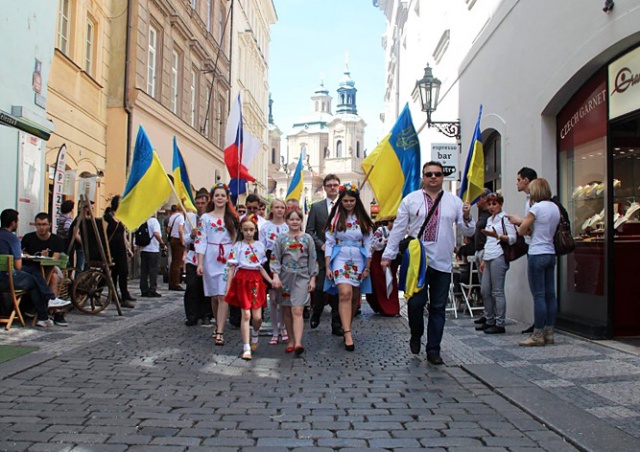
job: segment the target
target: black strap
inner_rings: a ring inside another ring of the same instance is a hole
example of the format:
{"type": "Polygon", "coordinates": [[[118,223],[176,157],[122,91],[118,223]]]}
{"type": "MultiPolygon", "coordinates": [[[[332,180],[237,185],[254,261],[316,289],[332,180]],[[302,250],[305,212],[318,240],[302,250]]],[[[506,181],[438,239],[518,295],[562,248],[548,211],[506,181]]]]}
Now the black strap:
{"type": "Polygon", "coordinates": [[[437,197],[432,207],[429,211],[424,222],[421,227],[417,237],[420,240],[422,240],[422,236],[427,225],[432,215],[437,208],[440,201],[443,195],[444,191],[445,190],[442,190],[437,197]]]}

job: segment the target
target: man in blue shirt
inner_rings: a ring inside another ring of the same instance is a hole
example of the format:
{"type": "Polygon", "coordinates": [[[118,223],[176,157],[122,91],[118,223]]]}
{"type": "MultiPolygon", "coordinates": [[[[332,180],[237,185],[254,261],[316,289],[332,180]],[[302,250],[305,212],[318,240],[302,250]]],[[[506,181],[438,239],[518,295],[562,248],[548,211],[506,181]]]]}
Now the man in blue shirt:
{"type": "MultiPolygon", "coordinates": [[[[22,253],[20,241],[14,233],[17,229],[18,221],[18,212],[13,209],[5,209],[0,215],[0,253],[14,256],[14,268],[13,277],[15,288],[27,291],[37,311],[37,321],[36,325],[40,327],[50,327],[54,323],[49,319],[48,312],[48,308],[57,308],[68,306],[70,302],[56,298],[48,286],[41,273],[35,271],[29,272],[23,270],[22,261],[22,253]]],[[[0,276],[0,283],[6,282],[7,276],[4,271],[0,276]]]]}

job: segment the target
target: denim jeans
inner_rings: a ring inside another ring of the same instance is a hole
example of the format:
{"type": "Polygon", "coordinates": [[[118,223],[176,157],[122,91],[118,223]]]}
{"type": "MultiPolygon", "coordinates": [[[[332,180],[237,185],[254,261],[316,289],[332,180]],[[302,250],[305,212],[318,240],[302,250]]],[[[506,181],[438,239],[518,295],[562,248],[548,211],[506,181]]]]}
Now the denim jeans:
{"type": "Polygon", "coordinates": [[[427,341],[426,350],[427,354],[435,353],[440,355],[440,344],[442,339],[445,323],[445,308],[448,296],[451,279],[451,273],[442,272],[427,266],[426,283],[427,287],[416,294],[408,301],[408,310],[409,324],[412,337],[420,338],[424,333],[424,309],[428,299],[429,300],[427,334],[427,341]]]}
{"type": "MultiPolygon", "coordinates": [[[[23,271],[14,271],[13,278],[15,288],[25,290],[27,291],[32,302],[37,312],[37,316],[38,320],[48,320],[48,301],[55,298],[49,287],[38,269],[37,272],[23,271]]],[[[26,269],[26,265],[22,267],[26,269]]]]}
{"type": "Polygon", "coordinates": [[[506,273],[509,268],[509,264],[505,260],[503,255],[499,257],[485,262],[484,270],[481,281],[481,289],[484,306],[484,311],[487,324],[504,327],[506,315],[506,299],[504,290],[506,273]]]}
{"type": "Polygon", "coordinates": [[[552,254],[545,254],[541,255],[528,255],[528,276],[530,289],[533,296],[534,304],[534,328],[541,329],[547,326],[554,326],[557,313],[557,300],[555,290],[555,272],[556,256],[552,254]]]}

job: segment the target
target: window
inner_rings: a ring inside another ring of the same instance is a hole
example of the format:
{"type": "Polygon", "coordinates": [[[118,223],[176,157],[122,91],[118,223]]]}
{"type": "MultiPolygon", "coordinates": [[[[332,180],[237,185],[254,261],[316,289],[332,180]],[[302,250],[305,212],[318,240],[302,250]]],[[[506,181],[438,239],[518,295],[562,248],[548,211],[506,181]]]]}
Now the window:
{"type": "Polygon", "coordinates": [[[337,158],[341,158],[342,156],[342,141],[340,140],[338,140],[336,144],[336,156],[337,158]]]}
{"type": "Polygon", "coordinates": [[[94,53],[95,31],[95,25],[91,19],[88,19],[87,22],[86,32],[85,53],[85,70],[90,76],[94,76],[94,53]]]}
{"type": "Polygon", "coordinates": [[[173,50],[172,55],[171,78],[171,110],[174,114],[178,114],[179,100],[179,95],[180,91],[179,88],[180,58],[179,53],[175,50],[173,50]]]}
{"type": "Polygon", "coordinates": [[[156,97],[156,74],[157,52],[157,32],[155,28],[149,26],[148,43],[148,61],[147,84],[147,93],[152,97],[156,97]]]}
{"type": "Polygon", "coordinates": [[[274,148],[272,148],[271,153],[271,163],[274,164],[276,163],[276,149],[274,148]]]}
{"type": "Polygon", "coordinates": [[[207,9],[206,26],[207,32],[211,33],[212,19],[212,0],[207,0],[207,9]]]}
{"type": "Polygon", "coordinates": [[[224,33],[224,29],[225,11],[224,6],[221,6],[218,21],[218,45],[222,45],[224,33]]]}
{"type": "Polygon", "coordinates": [[[484,146],[485,162],[485,186],[494,192],[498,191],[502,189],[501,183],[502,179],[501,168],[501,135],[496,131],[491,131],[490,129],[488,138],[483,141],[487,144],[484,146]]]}
{"type": "Polygon", "coordinates": [[[191,0],[191,3],[192,9],[196,10],[197,8],[197,0],[191,0]]]}
{"type": "Polygon", "coordinates": [[[66,55],[68,55],[69,51],[70,23],[70,14],[71,0],[61,0],[59,10],[58,33],[58,49],[66,55]]]}
{"type": "Polygon", "coordinates": [[[357,141],[356,146],[356,157],[359,158],[360,158],[360,143],[361,142],[357,141]]]}
{"type": "Polygon", "coordinates": [[[198,84],[197,73],[193,68],[191,71],[190,96],[190,125],[194,128],[196,123],[197,101],[197,88],[198,84]]]}

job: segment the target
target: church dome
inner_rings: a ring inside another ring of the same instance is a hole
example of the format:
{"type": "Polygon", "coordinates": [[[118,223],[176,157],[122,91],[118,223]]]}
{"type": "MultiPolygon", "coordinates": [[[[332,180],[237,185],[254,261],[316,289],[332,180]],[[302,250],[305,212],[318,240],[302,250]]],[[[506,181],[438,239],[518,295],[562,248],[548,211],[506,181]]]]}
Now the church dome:
{"type": "Polygon", "coordinates": [[[346,69],[343,76],[342,77],[339,82],[339,86],[342,87],[354,87],[355,83],[351,77],[350,78],[350,73],[348,69],[346,69]]]}
{"type": "Polygon", "coordinates": [[[329,91],[325,88],[324,83],[321,79],[319,86],[315,89],[314,94],[319,95],[317,94],[324,95],[328,95],[329,93],[329,91]]]}

